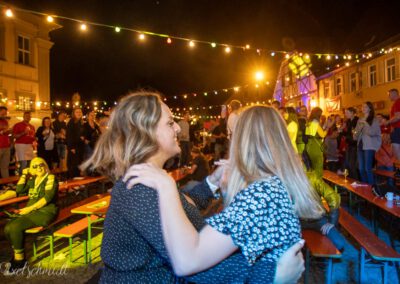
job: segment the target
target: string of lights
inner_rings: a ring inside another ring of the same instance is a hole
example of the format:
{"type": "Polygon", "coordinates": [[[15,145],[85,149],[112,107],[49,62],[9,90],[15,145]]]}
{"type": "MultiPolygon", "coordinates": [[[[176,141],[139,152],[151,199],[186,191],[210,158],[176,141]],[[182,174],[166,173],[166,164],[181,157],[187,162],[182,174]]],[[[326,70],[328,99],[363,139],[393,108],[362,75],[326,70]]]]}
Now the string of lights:
{"type": "MultiPolygon", "coordinates": [[[[222,43],[211,41],[195,39],[192,39],[181,36],[142,30],[126,27],[88,21],[73,18],[60,15],[53,15],[37,11],[14,7],[12,8],[0,3],[0,5],[6,17],[11,18],[15,17],[14,11],[18,12],[18,11],[35,14],[36,15],[45,17],[47,22],[52,23],[57,19],[74,22],[78,25],[81,32],[87,32],[92,27],[98,27],[110,29],[117,33],[124,32],[130,32],[135,33],[139,41],[145,41],[146,37],[149,36],[164,38],[167,44],[169,45],[176,41],[186,42],[191,49],[200,44],[209,46],[213,48],[222,48],[225,53],[230,53],[235,49],[245,51],[255,51],[258,55],[265,54],[274,57],[279,54],[283,56],[284,58],[289,59],[293,52],[285,50],[273,50],[257,47],[252,47],[248,44],[238,45],[222,43]]],[[[388,49],[384,49],[361,53],[348,53],[344,54],[340,53],[318,52],[298,52],[301,54],[305,54],[309,56],[314,56],[319,60],[324,59],[327,61],[342,60],[342,59],[347,61],[354,60],[356,61],[364,58],[368,59],[375,55],[391,52],[395,49],[400,50],[400,47],[393,47],[388,49]]]]}

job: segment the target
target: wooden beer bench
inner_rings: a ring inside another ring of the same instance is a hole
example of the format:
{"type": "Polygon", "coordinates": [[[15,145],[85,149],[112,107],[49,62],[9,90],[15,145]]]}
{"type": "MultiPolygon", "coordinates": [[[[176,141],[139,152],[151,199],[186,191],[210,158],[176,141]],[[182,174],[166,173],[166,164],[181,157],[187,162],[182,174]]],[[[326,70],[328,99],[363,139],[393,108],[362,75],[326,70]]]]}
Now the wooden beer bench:
{"type": "Polygon", "coordinates": [[[302,231],[302,234],[305,241],[306,251],[306,255],[305,266],[306,266],[304,278],[304,283],[307,284],[308,282],[308,276],[310,268],[311,256],[315,258],[323,258],[327,260],[327,268],[326,272],[325,283],[329,284],[332,283],[333,263],[333,259],[340,259],[342,256],[341,252],[337,249],[330,239],[319,232],[312,230],[307,229],[302,231]]]}
{"type": "Polygon", "coordinates": [[[340,214],[339,223],[357,242],[361,248],[359,269],[359,273],[360,277],[359,282],[366,283],[364,278],[365,272],[365,268],[366,264],[372,260],[383,264],[383,283],[386,284],[387,282],[387,270],[389,263],[395,263],[400,261],[400,254],[395,251],[394,249],[389,246],[355,218],[349,214],[346,210],[340,208],[340,214]],[[372,259],[366,259],[368,254],[372,259]]]}
{"type": "MultiPolygon", "coordinates": [[[[30,234],[36,234],[45,232],[50,230],[50,233],[42,235],[43,238],[49,239],[50,256],[52,260],[54,256],[54,238],[53,234],[55,227],[68,219],[72,216],[71,210],[78,207],[94,201],[102,198],[110,194],[106,193],[104,194],[97,194],[78,202],[71,205],[60,210],[58,215],[56,219],[52,223],[45,227],[41,226],[32,228],[25,230],[25,233],[30,234]]],[[[35,257],[37,256],[36,239],[33,242],[33,256],[35,257]]]]}

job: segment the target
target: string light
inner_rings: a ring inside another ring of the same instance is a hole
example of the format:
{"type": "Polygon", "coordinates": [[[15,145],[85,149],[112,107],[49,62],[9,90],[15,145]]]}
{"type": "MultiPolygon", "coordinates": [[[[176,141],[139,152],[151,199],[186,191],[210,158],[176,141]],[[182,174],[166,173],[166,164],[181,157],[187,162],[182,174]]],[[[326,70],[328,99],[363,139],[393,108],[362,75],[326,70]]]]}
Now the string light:
{"type": "Polygon", "coordinates": [[[141,41],[145,40],[145,36],[142,32],[140,35],[139,33],[139,38],[141,41]]]}
{"type": "MultiPolygon", "coordinates": [[[[87,31],[90,26],[96,26],[106,28],[110,28],[116,31],[118,34],[122,29],[140,34],[140,39],[143,40],[145,35],[149,35],[158,37],[167,38],[167,43],[171,44],[173,39],[189,42],[189,47],[194,47],[196,43],[203,44],[208,44],[214,48],[218,46],[224,47],[226,53],[232,52],[233,48],[245,50],[255,50],[260,55],[264,51],[269,53],[272,58],[278,53],[284,55],[284,58],[289,59],[291,56],[291,52],[283,50],[279,51],[273,51],[264,49],[256,48],[251,49],[249,44],[243,45],[233,45],[219,44],[219,43],[202,40],[198,40],[194,41],[185,37],[162,34],[149,31],[142,31],[124,27],[117,27],[101,23],[92,22],[88,22],[73,18],[57,15],[51,15],[36,11],[24,9],[16,8],[12,10],[3,4],[0,5],[4,10],[5,16],[9,18],[14,16],[13,10],[27,12],[46,17],[47,21],[50,23],[54,22],[54,18],[75,22],[79,23],[81,31],[87,31]]],[[[383,48],[380,50],[372,51],[367,54],[338,54],[316,53],[311,54],[319,59],[324,57],[328,60],[332,59],[333,55],[337,61],[340,58],[347,60],[355,59],[354,62],[360,62],[359,57],[368,59],[375,55],[393,52],[395,50],[399,51],[400,47],[388,47],[387,49],[383,48]]]]}

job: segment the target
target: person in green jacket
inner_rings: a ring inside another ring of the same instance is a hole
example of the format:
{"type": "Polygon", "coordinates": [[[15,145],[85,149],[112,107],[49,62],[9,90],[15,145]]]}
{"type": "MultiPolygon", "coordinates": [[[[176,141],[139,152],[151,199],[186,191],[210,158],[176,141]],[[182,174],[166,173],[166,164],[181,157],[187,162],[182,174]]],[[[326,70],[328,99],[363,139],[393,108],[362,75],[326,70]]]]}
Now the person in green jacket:
{"type": "Polygon", "coordinates": [[[338,223],[339,217],[339,209],[341,201],[340,195],[326,183],[313,171],[308,171],[306,174],[313,189],[319,196],[325,200],[329,209],[323,217],[319,219],[313,220],[301,219],[301,223],[302,229],[310,229],[318,231],[327,236],[334,244],[338,250],[343,251],[345,243],[345,239],[336,227],[338,223]]]}
{"type": "Polygon", "coordinates": [[[55,176],[50,173],[48,166],[43,158],[34,158],[31,162],[30,167],[23,170],[22,174],[17,184],[16,191],[16,195],[21,196],[26,195],[30,196],[28,202],[24,208],[15,211],[14,217],[6,224],[4,230],[5,236],[11,243],[14,252],[14,256],[11,262],[11,271],[23,267],[26,263],[24,251],[24,231],[30,228],[41,226],[46,226],[52,222],[57,215],[58,211],[56,204],[56,200],[58,188],[58,182],[55,176]]]}
{"type": "Polygon", "coordinates": [[[327,134],[329,128],[333,126],[335,120],[330,120],[328,119],[324,127],[321,128],[320,121],[322,114],[322,109],[318,107],[314,107],[311,111],[308,124],[305,131],[308,138],[308,141],[305,148],[311,161],[312,168],[319,177],[322,177],[323,169],[324,156],[323,155],[323,139],[327,134]]]}

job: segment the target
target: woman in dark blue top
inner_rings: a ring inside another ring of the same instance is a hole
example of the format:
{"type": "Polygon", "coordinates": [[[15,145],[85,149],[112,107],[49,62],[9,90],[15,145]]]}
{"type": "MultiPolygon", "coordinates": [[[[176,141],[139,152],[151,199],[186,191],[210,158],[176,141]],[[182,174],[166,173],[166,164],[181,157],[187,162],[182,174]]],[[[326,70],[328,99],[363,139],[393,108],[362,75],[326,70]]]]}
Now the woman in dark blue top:
{"type": "MultiPolygon", "coordinates": [[[[90,159],[81,166],[83,170],[94,169],[113,178],[116,182],[112,192],[111,202],[105,222],[101,255],[105,266],[101,279],[101,283],[183,283],[187,282],[204,283],[270,283],[274,280],[279,283],[297,280],[303,269],[303,259],[298,250],[302,247],[298,243],[276,262],[260,262],[253,266],[248,266],[245,258],[239,253],[235,253],[208,270],[187,277],[181,278],[175,275],[171,263],[163,238],[157,192],[139,184],[130,190],[121,179],[129,167],[136,164],[147,162],[161,168],[166,161],[181,151],[176,138],[180,128],[174,121],[170,111],[157,94],[149,93],[136,93],[124,97],[112,113],[108,129],[100,138],[90,159]]],[[[190,197],[180,195],[183,208],[191,223],[198,231],[206,224],[198,210],[205,208],[214,195],[205,181],[191,191],[190,197]]]]}

